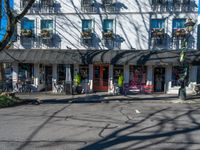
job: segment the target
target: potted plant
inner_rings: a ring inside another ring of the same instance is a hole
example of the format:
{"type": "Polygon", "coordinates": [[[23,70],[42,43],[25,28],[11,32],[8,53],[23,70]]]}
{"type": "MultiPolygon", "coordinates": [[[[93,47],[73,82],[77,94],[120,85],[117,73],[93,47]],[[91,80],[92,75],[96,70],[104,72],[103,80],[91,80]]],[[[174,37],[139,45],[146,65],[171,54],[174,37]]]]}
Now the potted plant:
{"type": "Polygon", "coordinates": [[[107,39],[112,39],[113,37],[113,32],[111,31],[106,31],[108,32],[103,32],[103,37],[107,39]]]}
{"type": "Polygon", "coordinates": [[[89,38],[93,35],[92,34],[91,30],[87,30],[89,31],[84,31],[81,33],[81,37],[84,38],[89,38]]]}
{"type": "Polygon", "coordinates": [[[22,29],[21,31],[21,35],[25,37],[31,37],[32,35],[32,30],[28,29],[22,29]]]}
{"type": "Polygon", "coordinates": [[[41,32],[41,37],[44,38],[50,38],[51,37],[51,33],[50,30],[44,29],[42,29],[41,32]]]}

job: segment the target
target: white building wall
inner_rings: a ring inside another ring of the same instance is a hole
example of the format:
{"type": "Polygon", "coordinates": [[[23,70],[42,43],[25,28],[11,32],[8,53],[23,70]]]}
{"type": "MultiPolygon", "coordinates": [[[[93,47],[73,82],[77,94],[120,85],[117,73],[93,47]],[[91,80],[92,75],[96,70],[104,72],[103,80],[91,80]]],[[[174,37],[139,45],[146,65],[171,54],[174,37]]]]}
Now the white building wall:
{"type": "MultiPolygon", "coordinates": [[[[63,1],[57,0],[57,7],[58,13],[30,13],[26,15],[27,18],[35,20],[36,27],[35,31],[36,37],[34,41],[35,45],[30,48],[45,48],[72,49],[87,49],[88,47],[81,44],[81,36],[82,24],[81,19],[92,19],[94,22],[93,28],[94,28],[95,37],[93,42],[94,44],[92,48],[95,49],[108,49],[104,45],[102,39],[102,21],[106,18],[114,20],[114,30],[116,37],[115,45],[114,49],[130,50],[131,49],[144,50],[148,50],[150,47],[150,22],[151,18],[164,18],[166,24],[165,29],[167,37],[166,40],[168,42],[164,48],[167,49],[174,49],[171,45],[172,29],[172,22],[173,18],[191,18],[197,23],[197,9],[195,6],[193,12],[187,13],[182,12],[178,13],[172,13],[169,11],[162,13],[159,12],[155,14],[151,8],[152,6],[149,2],[151,1],[142,0],[138,1],[126,0],[116,0],[116,7],[120,7],[120,11],[116,13],[105,13],[105,11],[100,8],[98,13],[84,13],[81,9],[81,0],[69,0],[63,1]],[[54,22],[54,33],[53,46],[48,46],[40,42],[39,37],[40,33],[41,19],[52,19],[54,22]]],[[[14,6],[16,10],[20,10],[19,9],[20,0],[16,0],[14,6]]],[[[21,45],[20,39],[15,45],[15,48],[27,48],[21,45]]],[[[196,26],[192,34],[194,38],[197,34],[197,29],[196,26]]],[[[193,45],[193,49],[196,49],[197,42],[196,37],[195,39],[193,45]]],[[[97,0],[98,4],[102,4],[101,0],[97,0]]],[[[20,32],[20,22],[18,28],[18,32],[20,32]]],[[[195,0],[197,5],[198,0],[195,0]]],[[[20,33],[17,34],[20,35],[20,33]]]]}

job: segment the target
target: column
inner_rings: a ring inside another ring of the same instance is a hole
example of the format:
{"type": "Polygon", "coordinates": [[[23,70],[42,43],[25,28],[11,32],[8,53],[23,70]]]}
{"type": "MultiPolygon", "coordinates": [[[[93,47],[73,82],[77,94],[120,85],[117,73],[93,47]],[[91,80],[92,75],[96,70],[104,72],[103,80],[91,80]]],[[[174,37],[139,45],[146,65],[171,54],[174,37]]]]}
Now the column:
{"type": "Polygon", "coordinates": [[[93,65],[91,63],[89,66],[89,92],[93,92],[93,65]]]}
{"type": "Polygon", "coordinates": [[[108,82],[109,80],[108,87],[109,85],[108,89],[108,93],[113,93],[114,92],[113,89],[113,65],[109,65],[109,77],[108,82]]]}
{"type": "Polygon", "coordinates": [[[34,87],[35,87],[34,91],[38,91],[39,81],[39,64],[34,64],[34,87]]]}
{"type": "Polygon", "coordinates": [[[57,86],[57,64],[53,64],[53,68],[52,79],[52,89],[53,93],[57,93],[56,84],[57,86]]]}
{"type": "Polygon", "coordinates": [[[165,88],[166,92],[165,90],[166,94],[170,89],[172,84],[172,66],[170,65],[169,64],[166,68],[165,74],[165,78],[166,90],[165,88]]]}
{"type": "Polygon", "coordinates": [[[146,88],[146,91],[150,93],[153,92],[153,67],[151,66],[147,66],[147,83],[146,84],[148,88],[148,91],[146,88]]]}
{"type": "Polygon", "coordinates": [[[130,69],[129,65],[124,65],[124,83],[129,83],[129,69],[130,69]]]}
{"type": "Polygon", "coordinates": [[[74,66],[74,77],[79,71],[79,66],[80,65],[76,64],[74,66]]]}
{"type": "Polygon", "coordinates": [[[13,63],[12,66],[13,70],[12,77],[13,91],[18,91],[16,84],[17,84],[18,80],[18,63],[13,63]]]}
{"type": "Polygon", "coordinates": [[[191,66],[189,72],[190,70],[189,75],[189,79],[190,83],[189,81],[189,87],[193,90],[195,85],[197,84],[197,66],[191,66]]]}
{"type": "Polygon", "coordinates": [[[147,66],[147,85],[153,85],[153,67],[151,66],[147,66]]]}

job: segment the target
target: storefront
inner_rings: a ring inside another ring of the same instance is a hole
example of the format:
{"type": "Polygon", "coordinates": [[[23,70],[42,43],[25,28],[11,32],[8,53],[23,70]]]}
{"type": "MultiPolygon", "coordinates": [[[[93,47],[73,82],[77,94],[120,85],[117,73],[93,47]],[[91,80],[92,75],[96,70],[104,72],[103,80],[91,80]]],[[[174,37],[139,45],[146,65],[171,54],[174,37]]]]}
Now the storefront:
{"type": "Polygon", "coordinates": [[[145,66],[141,66],[131,65],[129,71],[130,69],[129,74],[129,90],[134,92],[145,93],[143,92],[149,92],[147,91],[146,91],[147,75],[147,67],[145,66]]]}
{"type": "Polygon", "coordinates": [[[109,65],[94,65],[93,68],[93,91],[106,92],[108,91],[109,79],[109,65]]]}

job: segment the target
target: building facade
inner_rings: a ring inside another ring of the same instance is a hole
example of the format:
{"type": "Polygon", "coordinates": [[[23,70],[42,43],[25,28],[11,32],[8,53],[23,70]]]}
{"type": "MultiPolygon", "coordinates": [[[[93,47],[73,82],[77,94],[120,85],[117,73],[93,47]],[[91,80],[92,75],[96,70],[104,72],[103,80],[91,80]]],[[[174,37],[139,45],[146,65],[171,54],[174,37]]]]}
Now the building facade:
{"type": "MultiPolygon", "coordinates": [[[[107,91],[112,93],[117,82],[119,75],[123,74],[125,86],[131,91],[138,92],[155,92],[178,93],[180,75],[183,69],[180,65],[179,60],[179,54],[185,41],[187,51],[195,52],[197,49],[197,30],[198,0],[119,0],[67,0],[63,1],[47,0],[36,0],[35,4],[24,18],[18,25],[17,30],[17,36],[13,48],[9,50],[10,54],[19,61],[13,60],[4,56],[3,62],[12,63],[12,82],[14,90],[19,91],[20,82],[27,80],[34,91],[40,91],[45,90],[57,93],[62,92],[63,88],[63,83],[70,82],[78,72],[81,76],[81,83],[83,91],[107,91]],[[185,26],[188,21],[195,23],[193,30],[189,33],[186,29],[185,26]]],[[[197,80],[197,67],[190,62],[187,92],[192,92],[197,80]]],[[[14,8],[18,13],[27,5],[27,0],[15,0],[14,4],[14,8]]]]}

